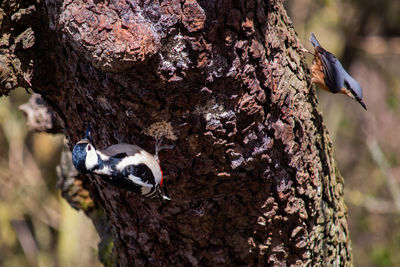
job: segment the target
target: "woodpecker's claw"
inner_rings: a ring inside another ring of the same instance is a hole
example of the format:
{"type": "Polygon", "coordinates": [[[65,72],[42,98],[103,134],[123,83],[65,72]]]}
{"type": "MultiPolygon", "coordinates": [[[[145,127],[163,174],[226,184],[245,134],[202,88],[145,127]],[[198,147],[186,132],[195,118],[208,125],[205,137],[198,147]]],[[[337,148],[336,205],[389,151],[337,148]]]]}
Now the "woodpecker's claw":
{"type": "Polygon", "coordinates": [[[168,197],[163,195],[162,197],[162,201],[163,200],[171,201],[172,200],[168,197]]]}

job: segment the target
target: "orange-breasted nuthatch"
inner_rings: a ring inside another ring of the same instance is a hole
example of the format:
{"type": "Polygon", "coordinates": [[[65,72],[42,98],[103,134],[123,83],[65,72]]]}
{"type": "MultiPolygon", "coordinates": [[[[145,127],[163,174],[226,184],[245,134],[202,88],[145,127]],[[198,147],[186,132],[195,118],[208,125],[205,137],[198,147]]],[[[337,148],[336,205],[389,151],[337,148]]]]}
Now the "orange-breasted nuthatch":
{"type": "Polygon", "coordinates": [[[77,170],[84,174],[89,173],[97,174],[106,181],[134,192],[138,193],[144,197],[150,198],[157,197],[161,199],[171,200],[162,193],[160,187],[163,181],[163,175],[159,164],[154,157],[143,149],[135,145],[127,144],[116,144],[111,146],[104,150],[97,150],[91,137],[91,128],[89,124],[84,137],[74,146],[72,154],[72,160],[74,165],[77,170]]]}
{"type": "Polygon", "coordinates": [[[331,53],[322,48],[318,41],[313,33],[311,33],[310,41],[314,47],[315,50],[314,59],[311,70],[312,72],[312,83],[316,84],[323,89],[329,92],[334,93],[342,93],[359,102],[365,110],[367,110],[366,106],[362,100],[363,94],[362,89],[360,85],[354,78],[349,75],[343,67],[339,60],[331,53]]]}

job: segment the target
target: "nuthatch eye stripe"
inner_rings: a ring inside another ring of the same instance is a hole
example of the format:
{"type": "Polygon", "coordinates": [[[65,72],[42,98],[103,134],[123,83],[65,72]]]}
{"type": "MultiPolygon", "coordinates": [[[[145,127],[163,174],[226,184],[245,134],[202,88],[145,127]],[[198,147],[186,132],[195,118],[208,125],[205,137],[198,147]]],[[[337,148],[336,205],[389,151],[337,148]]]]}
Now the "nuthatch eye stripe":
{"type": "Polygon", "coordinates": [[[310,41],[315,49],[314,59],[313,64],[311,69],[312,73],[312,83],[316,84],[323,89],[332,93],[341,93],[346,95],[353,99],[357,100],[363,107],[365,109],[367,109],[362,99],[363,95],[361,86],[354,78],[349,75],[343,67],[339,60],[331,53],[322,48],[320,44],[313,33],[311,33],[310,41]]]}

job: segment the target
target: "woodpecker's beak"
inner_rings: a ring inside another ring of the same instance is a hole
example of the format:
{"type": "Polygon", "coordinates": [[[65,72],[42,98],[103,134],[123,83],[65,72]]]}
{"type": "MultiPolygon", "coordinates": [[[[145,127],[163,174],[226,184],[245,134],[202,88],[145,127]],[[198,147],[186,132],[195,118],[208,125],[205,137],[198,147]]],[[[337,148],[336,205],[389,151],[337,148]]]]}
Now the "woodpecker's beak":
{"type": "Polygon", "coordinates": [[[83,139],[78,142],[79,143],[89,143],[95,147],[94,143],[91,136],[92,128],[91,129],[91,124],[89,123],[84,136],[83,139]]]}
{"type": "Polygon", "coordinates": [[[91,140],[91,134],[92,128],[90,123],[89,123],[85,133],[84,138],[85,139],[91,140]]]}

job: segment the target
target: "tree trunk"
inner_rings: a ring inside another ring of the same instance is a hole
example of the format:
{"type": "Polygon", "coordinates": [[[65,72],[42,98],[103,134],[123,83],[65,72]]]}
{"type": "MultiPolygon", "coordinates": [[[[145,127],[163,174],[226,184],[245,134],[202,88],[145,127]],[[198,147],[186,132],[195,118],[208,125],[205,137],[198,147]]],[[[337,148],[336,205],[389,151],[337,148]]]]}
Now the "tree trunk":
{"type": "Polygon", "coordinates": [[[294,31],[281,1],[216,1],[184,0],[152,1],[124,0],[102,1],[22,0],[17,3],[2,2],[0,12],[1,34],[0,77],[1,93],[6,94],[16,86],[30,87],[43,98],[54,112],[71,148],[81,138],[88,123],[92,124],[94,141],[100,149],[122,140],[140,145],[150,152],[154,152],[155,137],[168,133],[163,143],[176,146],[160,153],[161,166],[165,176],[165,185],[172,200],[168,202],[149,200],[106,183],[96,176],[81,176],[70,183],[59,181],[65,197],[92,217],[106,246],[100,253],[105,264],[128,266],[194,266],[239,265],[254,266],[319,265],[338,266],[351,265],[350,243],[343,197],[343,182],[332,156],[331,143],[316,107],[317,103],[314,91],[309,89],[309,72],[294,31]],[[103,232],[96,207],[103,210],[113,241],[107,243],[107,231],[103,232]]]}

